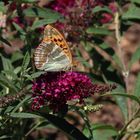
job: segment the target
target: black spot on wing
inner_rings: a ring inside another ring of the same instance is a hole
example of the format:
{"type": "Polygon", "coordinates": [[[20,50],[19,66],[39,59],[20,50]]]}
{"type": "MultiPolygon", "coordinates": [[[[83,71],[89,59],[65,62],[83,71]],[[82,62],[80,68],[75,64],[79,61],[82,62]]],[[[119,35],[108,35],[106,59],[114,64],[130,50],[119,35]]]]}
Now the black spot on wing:
{"type": "Polygon", "coordinates": [[[55,42],[59,41],[55,38],[52,40],[55,42]]]}

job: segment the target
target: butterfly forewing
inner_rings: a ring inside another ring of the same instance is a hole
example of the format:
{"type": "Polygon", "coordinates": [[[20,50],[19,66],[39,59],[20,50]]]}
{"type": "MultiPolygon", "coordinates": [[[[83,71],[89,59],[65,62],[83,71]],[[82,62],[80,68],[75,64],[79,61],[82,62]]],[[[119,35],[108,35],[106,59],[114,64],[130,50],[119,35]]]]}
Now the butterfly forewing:
{"type": "Polygon", "coordinates": [[[54,43],[54,44],[58,45],[62,50],[71,62],[72,64],[72,57],[71,52],[68,46],[66,41],[60,32],[56,29],[49,25],[48,24],[45,28],[44,33],[44,41],[48,40],[49,37],[52,43],[53,41],[54,43]]]}

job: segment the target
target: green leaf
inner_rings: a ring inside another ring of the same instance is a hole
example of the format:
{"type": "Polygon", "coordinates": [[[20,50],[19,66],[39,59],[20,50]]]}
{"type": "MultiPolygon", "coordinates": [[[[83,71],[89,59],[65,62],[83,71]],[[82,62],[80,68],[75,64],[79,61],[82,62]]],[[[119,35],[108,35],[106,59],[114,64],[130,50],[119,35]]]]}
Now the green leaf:
{"type": "Polygon", "coordinates": [[[21,0],[22,3],[33,3],[39,1],[37,0],[21,0]]]}
{"type": "Polygon", "coordinates": [[[138,97],[139,99],[140,95],[140,72],[137,77],[136,83],[135,86],[134,95],[138,97]]]}
{"type": "Polygon", "coordinates": [[[93,131],[99,129],[108,129],[115,130],[116,132],[116,130],[113,126],[105,124],[100,124],[96,123],[98,124],[94,124],[93,123],[92,128],[93,131]]]}
{"type": "Polygon", "coordinates": [[[107,95],[111,95],[115,96],[113,95],[117,96],[121,96],[129,98],[135,101],[139,104],[140,104],[140,99],[137,97],[136,96],[125,93],[111,93],[113,94],[108,93],[106,94],[102,95],[104,96],[107,95]]]}
{"type": "Polygon", "coordinates": [[[110,35],[111,33],[108,29],[104,28],[98,28],[90,27],[85,31],[89,34],[93,34],[100,35],[110,35]]]}
{"type": "Polygon", "coordinates": [[[104,42],[105,43],[100,44],[99,46],[103,49],[105,49],[110,48],[108,44],[104,42]]]}
{"type": "Polygon", "coordinates": [[[11,59],[12,63],[17,61],[23,59],[23,54],[21,52],[17,51],[16,53],[15,51],[12,55],[11,59]]]}
{"type": "Polygon", "coordinates": [[[88,128],[86,127],[85,127],[82,132],[83,132],[83,133],[86,137],[90,137],[90,133],[88,128]]]}
{"type": "Polygon", "coordinates": [[[83,57],[79,56],[78,55],[77,60],[82,63],[85,67],[89,68],[93,68],[92,67],[83,57]]]}
{"type": "Polygon", "coordinates": [[[26,84],[25,79],[26,81],[26,76],[24,75],[28,75],[28,70],[29,72],[30,68],[27,68],[30,62],[30,56],[29,52],[26,52],[26,53],[23,60],[21,68],[20,79],[20,86],[24,87],[26,84]]]}
{"type": "MultiPolygon", "coordinates": [[[[89,42],[81,41],[80,43],[83,47],[84,45],[84,48],[87,49],[85,50],[89,52],[90,51],[93,49],[90,45],[89,42]]],[[[79,51],[78,49],[77,51],[79,51]]]]}
{"type": "Polygon", "coordinates": [[[12,82],[5,76],[2,74],[0,74],[0,85],[3,85],[1,86],[6,87],[13,91],[15,93],[17,93],[18,92],[16,88],[12,82]]]}
{"type": "Polygon", "coordinates": [[[19,66],[14,69],[14,73],[17,74],[21,71],[21,66],[19,66]]]}
{"type": "Polygon", "coordinates": [[[26,35],[26,33],[19,25],[14,22],[11,24],[13,24],[17,31],[19,31],[21,34],[26,35]]]}
{"type": "Polygon", "coordinates": [[[14,69],[11,63],[10,59],[5,58],[2,54],[0,54],[1,60],[2,58],[3,69],[6,70],[13,70],[14,69]]]}
{"type": "Polygon", "coordinates": [[[133,64],[140,59],[140,47],[138,47],[138,48],[134,53],[129,64],[129,70],[131,68],[132,64],[133,64]]]}
{"type": "Polygon", "coordinates": [[[50,9],[44,8],[34,7],[30,7],[26,9],[22,12],[28,17],[38,17],[48,19],[55,19],[60,20],[62,17],[62,15],[57,12],[54,11],[50,9]]]}
{"type": "Polygon", "coordinates": [[[56,116],[42,112],[38,112],[41,116],[45,118],[49,121],[54,125],[65,132],[67,135],[75,140],[88,140],[88,138],[84,135],[75,127],[69,123],[64,119],[57,116],[56,116]]]}
{"type": "Polygon", "coordinates": [[[13,138],[11,137],[13,136],[2,135],[4,136],[0,136],[0,140],[9,139],[13,138]]]}
{"type": "Polygon", "coordinates": [[[112,14],[112,11],[106,6],[103,7],[99,6],[95,6],[97,7],[93,8],[92,12],[94,13],[101,12],[107,12],[112,14]]]}
{"type": "MultiPolygon", "coordinates": [[[[109,140],[112,136],[116,136],[118,133],[115,128],[110,125],[102,124],[93,124],[92,127],[93,134],[94,138],[94,140],[109,140]]],[[[86,127],[83,132],[85,135],[89,137],[90,135],[89,131],[86,127]]]]}
{"type": "Polygon", "coordinates": [[[26,52],[26,53],[23,60],[21,71],[22,74],[25,72],[30,62],[30,56],[29,52],[26,52]]]}
{"type": "Polygon", "coordinates": [[[5,110],[4,114],[10,113],[14,108],[14,106],[9,106],[11,105],[7,106],[6,110],[5,110]]]}
{"type": "MultiPolygon", "coordinates": [[[[123,96],[115,96],[116,101],[121,110],[122,113],[125,119],[126,120],[127,120],[128,114],[127,105],[127,101],[125,97],[123,96]]],[[[113,90],[111,95],[113,96],[115,92],[116,93],[124,93],[125,91],[125,90],[121,85],[117,85],[117,88],[113,90]]]]}
{"type": "Polygon", "coordinates": [[[7,8],[4,4],[4,2],[0,2],[0,12],[6,12],[7,8]]]}
{"type": "Polygon", "coordinates": [[[13,110],[11,113],[12,113],[16,112],[19,108],[21,106],[28,100],[32,97],[30,96],[28,96],[20,102],[13,110]]]}
{"type": "Polygon", "coordinates": [[[31,75],[32,78],[36,78],[40,76],[42,74],[47,73],[44,71],[40,71],[36,72],[32,74],[31,75]]]}
{"type": "Polygon", "coordinates": [[[126,19],[124,20],[129,19],[140,19],[140,8],[136,6],[133,4],[131,4],[130,7],[127,12],[122,15],[122,19],[126,19]]]}
{"type": "Polygon", "coordinates": [[[93,131],[94,139],[95,140],[108,140],[112,138],[112,137],[117,135],[117,132],[115,130],[111,129],[103,129],[99,130],[95,130],[93,131]]]}
{"type": "Polygon", "coordinates": [[[140,4],[140,0],[131,0],[131,2],[135,3],[140,4]]]}
{"type": "Polygon", "coordinates": [[[41,116],[37,115],[30,113],[11,113],[10,116],[16,118],[41,118],[39,117],[41,116]]]}
{"type": "MultiPolygon", "coordinates": [[[[50,126],[49,122],[43,121],[39,121],[38,123],[33,126],[32,127],[26,134],[25,136],[27,137],[29,134],[35,130],[38,130],[46,128],[46,127],[49,128],[55,128],[53,127],[47,127],[49,126],[50,126]],[[42,125],[43,125],[43,126],[42,127],[42,125]]],[[[53,125],[51,125],[51,126],[52,126],[53,125]]]]}
{"type": "Polygon", "coordinates": [[[6,70],[1,72],[3,73],[7,76],[5,77],[9,77],[9,79],[14,80],[18,79],[18,77],[15,72],[14,74],[14,71],[10,70],[6,70]]]}
{"type": "Polygon", "coordinates": [[[33,81],[32,77],[30,77],[32,76],[28,74],[24,74],[25,79],[26,77],[26,82],[28,80],[33,81]]]}
{"type": "Polygon", "coordinates": [[[57,128],[48,121],[46,120],[42,120],[44,121],[40,122],[40,124],[37,129],[38,130],[40,130],[44,128],[49,128],[53,129],[57,128]]]}
{"type": "Polygon", "coordinates": [[[57,21],[57,19],[53,18],[47,18],[49,19],[44,19],[38,20],[34,22],[31,28],[33,30],[39,27],[41,27],[47,24],[49,24],[53,23],[57,21]]]}
{"type": "Polygon", "coordinates": [[[118,66],[119,68],[120,66],[120,70],[123,66],[122,63],[120,59],[116,53],[114,53],[112,57],[114,61],[115,61],[118,66]]]}

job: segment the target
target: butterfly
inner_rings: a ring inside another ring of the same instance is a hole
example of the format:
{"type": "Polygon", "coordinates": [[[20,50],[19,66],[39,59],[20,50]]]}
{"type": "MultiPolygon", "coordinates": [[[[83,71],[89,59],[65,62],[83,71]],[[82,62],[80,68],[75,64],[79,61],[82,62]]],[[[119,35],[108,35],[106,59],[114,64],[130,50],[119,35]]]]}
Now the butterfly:
{"type": "Polygon", "coordinates": [[[50,25],[47,25],[44,30],[44,36],[42,41],[39,45],[35,50],[34,55],[34,60],[36,68],[40,70],[51,71],[65,71],[71,69],[72,65],[72,55],[69,47],[66,41],[61,33],[55,28],[50,25]]]}

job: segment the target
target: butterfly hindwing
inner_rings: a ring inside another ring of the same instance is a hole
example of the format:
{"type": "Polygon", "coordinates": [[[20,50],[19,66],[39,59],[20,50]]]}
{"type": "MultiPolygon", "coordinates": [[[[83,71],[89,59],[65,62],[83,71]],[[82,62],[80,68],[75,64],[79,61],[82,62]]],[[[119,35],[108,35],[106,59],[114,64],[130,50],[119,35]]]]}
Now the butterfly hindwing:
{"type": "Polygon", "coordinates": [[[34,54],[34,58],[36,67],[37,68],[41,70],[50,71],[58,71],[68,69],[69,65],[70,67],[70,62],[69,60],[64,53],[60,48],[60,47],[55,44],[52,42],[51,42],[47,44],[46,44],[42,42],[38,47],[35,52],[34,54]]]}

